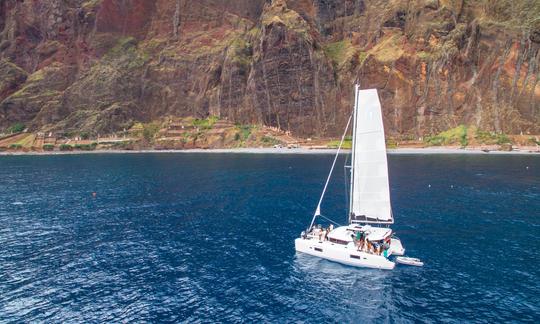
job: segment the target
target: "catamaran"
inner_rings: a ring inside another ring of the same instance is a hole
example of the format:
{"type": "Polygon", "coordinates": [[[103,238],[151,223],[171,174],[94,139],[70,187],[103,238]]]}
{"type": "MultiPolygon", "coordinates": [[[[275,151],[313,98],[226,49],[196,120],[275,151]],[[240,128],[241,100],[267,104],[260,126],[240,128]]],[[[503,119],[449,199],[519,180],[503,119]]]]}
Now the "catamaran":
{"type": "Polygon", "coordinates": [[[400,240],[389,227],[394,221],[391,205],[385,139],[380,100],[376,89],[360,90],[359,86],[355,84],[355,97],[354,110],[348,121],[318,204],[310,225],[295,241],[295,247],[296,251],[352,266],[382,269],[393,269],[396,265],[389,257],[404,255],[405,250],[400,240]],[[325,229],[320,225],[315,225],[315,221],[319,217],[327,218],[321,214],[321,205],[349,128],[352,120],[352,141],[351,164],[344,167],[350,170],[350,179],[348,225],[334,228],[332,224],[325,229]]]}

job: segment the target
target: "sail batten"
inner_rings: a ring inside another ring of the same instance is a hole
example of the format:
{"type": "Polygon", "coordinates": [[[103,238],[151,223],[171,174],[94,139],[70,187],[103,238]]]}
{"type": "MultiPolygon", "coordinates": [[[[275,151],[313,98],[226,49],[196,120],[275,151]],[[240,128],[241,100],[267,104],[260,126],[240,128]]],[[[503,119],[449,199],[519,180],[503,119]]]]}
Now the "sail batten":
{"type": "Polygon", "coordinates": [[[353,139],[351,190],[351,203],[350,208],[351,220],[361,220],[385,223],[394,223],[391,209],[386,148],[381,106],[376,89],[359,90],[356,85],[353,139]]]}

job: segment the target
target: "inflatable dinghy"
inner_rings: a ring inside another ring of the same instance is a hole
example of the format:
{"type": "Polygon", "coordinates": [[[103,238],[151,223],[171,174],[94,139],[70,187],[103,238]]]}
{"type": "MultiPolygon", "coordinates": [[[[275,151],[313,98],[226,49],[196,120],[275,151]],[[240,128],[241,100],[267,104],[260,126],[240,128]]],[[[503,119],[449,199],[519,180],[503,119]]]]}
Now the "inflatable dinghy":
{"type": "Polygon", "coordinates": [[[396,258],[396,263],[407,265],[416,266],[423,266],[424,264],[421,260],[417,258],[405,257],[404,257],[401,256],[396,258]]]}

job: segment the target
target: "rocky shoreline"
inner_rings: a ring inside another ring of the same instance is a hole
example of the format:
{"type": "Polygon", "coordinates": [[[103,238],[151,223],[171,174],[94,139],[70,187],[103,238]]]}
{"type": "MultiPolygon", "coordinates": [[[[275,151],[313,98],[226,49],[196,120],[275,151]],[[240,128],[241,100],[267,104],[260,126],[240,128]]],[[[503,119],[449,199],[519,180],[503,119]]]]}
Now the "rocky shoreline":
{"type": "MultiPolygon", "coordinates": [[[[97,154],[149,154],[164,153],[168,154],[175,153],[197,153],[220,154],[228,153],[239,154],[335,154],[337,149],[304,148],[243,148],[221,149],[197,149],[175,150],[109,150],[77,151],[28,152],[8,151],[0,152],[0,156],[37,156],[60,155],[97,154]]],[[[437,148],[429,147],[427,148],[406,148],[388,149],[388,154],[412,154],[416,155],[429,154],[450,154],[503,155],[540,155],[540,148],[529,147],[525,148],[520,148],[510,151],[489,151],[476,148],[443,147],[437,148]]],[[[346,154],[350,150],[341,150],[346,154]]]]}

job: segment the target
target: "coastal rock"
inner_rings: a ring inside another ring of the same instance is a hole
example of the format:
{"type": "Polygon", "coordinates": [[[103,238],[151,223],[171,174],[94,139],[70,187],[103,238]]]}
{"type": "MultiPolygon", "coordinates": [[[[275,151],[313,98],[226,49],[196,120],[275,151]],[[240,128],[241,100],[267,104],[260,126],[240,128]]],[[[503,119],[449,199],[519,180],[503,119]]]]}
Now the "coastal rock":
{"type": "Polygon", "coordinates": [[[0,101],[1,101],[11,94],[15,92],[26,80],[28,75],[24,70],[12,63],[4,59],[0,61],[0,75],[2,75],[2,79],[0,79],[0,101]]]}
{"type": "Polygon", "coordinates": [[[138,121],[147,122],[170,116],[201,118],[214,115],[239,123],[256,123],[288,130],[299,136],[336,136],[344,125],[352,105],[352,85],[356,80],[363,88],[377,87],[380,91],[387,131],[391,136],[420,137],[464,124],[491,131],[510,133],[540,133],[540,26],[537,18],[540,14],[540,3],[522,0],[512,2],[488,0],[469,2],[457,0],[448,1],[280,0],[196,0],[111,0],[29,1],[3,0],[0,5],[0,130],[20,121],[34,130],[105,133],[121,130],[138,121]]]}

